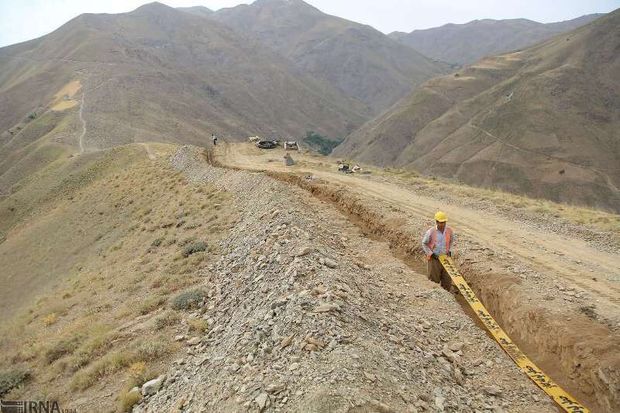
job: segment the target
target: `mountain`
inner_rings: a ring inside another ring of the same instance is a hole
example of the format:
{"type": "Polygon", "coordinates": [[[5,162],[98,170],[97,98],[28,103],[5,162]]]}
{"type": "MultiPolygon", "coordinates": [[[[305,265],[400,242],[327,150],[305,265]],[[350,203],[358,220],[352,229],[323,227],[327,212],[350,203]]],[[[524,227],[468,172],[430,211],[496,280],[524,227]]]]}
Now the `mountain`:
{"type": "Polygon", "coordinates": [[[466,183],[570,203],[582,204],[620,211],[620,34],[620,9],[585,26],[522,51],[486,58],[456,73],[430,80],[381,116],[369,122],[352,134],[334,151],[335,155],[352,157],[368,162],[416,169],[424,173],[453,177],[466,183]]]}
{"type": "Polygon", "coordinates": [[[199,16],[204,17],[210,16],[213,12],[212,10],[206,7],[202,6],[194,6],[190,7],[177,7],[177,11],[178,10],[182,11],[199,16]]]}
{"type": "Polygon", "coordinates": [[[197,142],[202,133],[214,131],[223,134],[250,134],[261,133],[298,134],[314,128],[323,128],[328,135],[341,134],[365,118],[356,110],[356,103],[333,92],[328,85],[300,73],[287,61],[270,50],[218,23],[153,2],[130,13],[114,15],[85,14],[76,18],[48,36],[19,45],[0,49],[0,85],[1,99],[7,103],[10,95],[11,109],[5,106],[0,118],[0,130],[5,130],[32,109],[33,93],[40,95],[42,105],[70,79],[79,79],[86,92],[85,115],[91,115],[91,128],[101,130],[101,123],[107,123],[106,129],[112,126],[131,129],[115,136],[107,136],[98,146],[109,146],[119,139],[125,142],[144,133],[197,142]],[[37,82],[46,83],[36,88],[31,87],[37,82]],[[53,85],[46,85],[51,78],[53,85]]]}
{"type": "Polygon", "coordinates": [[[258,0],[249,5],[242,5],[217,11],[211,17],[259,40],[293,61],[300,70],[315,77],[325,80],[348,96],[364,102],[372,113],[379,113],[409,93],[413,88],[429,78],[445,72],[446,67],[396,42],[371,27],[328,15],[300,0],[258,0]]]}
{"type": "Polygon", "coordinates": [[[23,177],[54,157],[48,149],[53,146],[53,152],[100,149],[133,142],[156,141],[204,144],[213,133],[237,139],[255,135],[300,136],[311,130],[329,136],[344,136],[369,118],[362,104],[344,96],[324,82],[302,73],[284,57],[220,23],[157,3],[153,3],[124,14],[84,14],[72,20],[54,32],[38,39],[0,49],[0,194],[23,177]]]}
{"type": "Polygon", "coordinates": [[[394,32],[388,35],[401,43],[411,47],[429,57],[450,63],[461,65],[470,64],[484,57],[521,49],[550,38],[560,33],[575,29],[592,21],[604,14],[591,14],[567,21],[545,24],[525,19],[513,19],[499,20],[487,19],[477,20],[464,24],[447,24],[439,27],[423,30],[415,30],[410,33],[394,32]]]}

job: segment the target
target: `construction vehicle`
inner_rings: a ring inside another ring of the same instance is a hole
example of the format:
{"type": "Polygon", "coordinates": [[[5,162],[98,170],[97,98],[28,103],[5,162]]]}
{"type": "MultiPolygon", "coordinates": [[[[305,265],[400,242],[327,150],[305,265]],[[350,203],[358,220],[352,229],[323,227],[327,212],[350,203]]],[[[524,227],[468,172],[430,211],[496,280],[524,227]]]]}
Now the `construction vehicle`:
{"type": "Polygon", "coordinates": [[[349,164],[344,163],[340,163],[338,167],[338,171],[342,173],[349,174],[353,173],[353,172],[350,167],[349,164]]]}
{"type": "Polygon", "coordinates": [[[256,143],[256,146],[261,149],[273,149],[277,147],[278,146],[278,142],[277,141],[267,140],[261,140],[256,143]]]}
{"type": "Polygon", "coordinates": [[[284,149],[287,150],[299,150],[299,147],[296,141],[284,141],[284,149]]]}

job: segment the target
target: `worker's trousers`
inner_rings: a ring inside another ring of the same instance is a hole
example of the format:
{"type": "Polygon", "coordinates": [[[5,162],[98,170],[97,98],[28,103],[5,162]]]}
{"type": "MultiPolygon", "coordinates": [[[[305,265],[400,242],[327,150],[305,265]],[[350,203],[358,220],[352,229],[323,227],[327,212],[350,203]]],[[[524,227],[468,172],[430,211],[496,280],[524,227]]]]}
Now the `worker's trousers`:
{"type": "Polygon", "coordinates": [[[438,259],[431,258],[428,262],[427,266],[428,272],[428,276],[431,281],[441,284],[443,288],[449,291],[451,290],[451,279],[449,275],[444,268],[441,263],[438,259]]]}

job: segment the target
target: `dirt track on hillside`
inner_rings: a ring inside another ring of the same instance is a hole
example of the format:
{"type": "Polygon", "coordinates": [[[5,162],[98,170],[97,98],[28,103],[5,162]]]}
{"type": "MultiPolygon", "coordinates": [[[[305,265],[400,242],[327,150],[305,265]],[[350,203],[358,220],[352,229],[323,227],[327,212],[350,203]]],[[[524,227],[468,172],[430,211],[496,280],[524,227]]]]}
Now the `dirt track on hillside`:
{"type": "Polygon", "coordinates": [[[612,411],[620,406],[618,383],[620,340],[618,329],[620,325],[620,256],[606,251],[576,235],[572,237],[539,228],[535,224],[515,218],[511,220],[487,211],[464,206],[456,202],[447,203],[440,193],[433,197],[405,188],[388,177],[358,174],[346,175],[338,173],[333,159],[292,153],[298,165],[286,168],[282,162],[283,150],[261,151],[247,144],[225,144],[217,147],[214,153],[215,161],[227,167],[269,172],[276,177],[304,187],[323,199],[334,203],[343,211],[361,219],[367,230],[373,233],[373,224],[367,219],[382,221],[379,235],[410,261],[416,261],[419,233],[431,223],[429,219],[437,209],[444,209],[450,217],[450,223],[460,236],[458,260],[469,281],[490,310],[516,342],[555,380],[597,411],[612,411]],[[407,233],[409,238],[404,239],[396,233],[407,233]]]}

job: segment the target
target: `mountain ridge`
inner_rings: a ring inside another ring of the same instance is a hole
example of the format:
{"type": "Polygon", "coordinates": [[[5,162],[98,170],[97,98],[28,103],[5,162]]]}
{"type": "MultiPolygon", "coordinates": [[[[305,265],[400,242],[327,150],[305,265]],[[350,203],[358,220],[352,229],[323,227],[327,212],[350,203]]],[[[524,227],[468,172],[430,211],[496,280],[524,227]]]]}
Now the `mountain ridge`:
{"type": "MultiPolygon", "coordinates": [[[[252,76],[254,82],[263,75],[259,70],[277,72],[299,83],[292,89],[306,89],[323,101],[322,105],[333,108],[333,102],[340,102],[342,111],[354,114],[356,104],[341,98],[319,82],[299,73],[290,63],[270,50],[216,22],[206,26],[203,19],[158,3],[151,3],[128,13],[113,15],[85,14],[77,17],[48,36],[28,42],[0,49],[2,62],[14,70],[3,70],[4,75],[0,75],[0,90],[6,89],[11,77],[20,78],[14,67],[28,61],[41,61],[46,68],[56,63],[71,64],[92,64],[91,71],[112,72],[138,64],[165,64],[165,69],[190,72],[193,77],[202,75],[194,70],[198,66],[205,71],[217,71],[217,76],[230,76],[236,67],[243,63],[244,75],[237,78],[239,83],[248,82],[252,76]],[[202,36],[200,45],[191,42],[194,35],[202,36]],[[94,41],[100,47],[91,47],[94,41]],[[199,55],[197,47],[203,47],[199,55]],[[108,71],[106,66],[116,67],[108,71]],[[179,25],[176,20],[184,23],[179,25]],[[180,58],[187,59],[184,63],[180,58]]],[[[315,127],[327,126],[327,134],[336,135],[337,131],[329,127],[329,121],[315,127]]],[[[0,119],[0,129],[4,130],[13,125],[0,119]]],[[[136,68],[147,74],[149,67],[136,68]]],[[[223,134],[234,130],[218,128],[223,134]]],[[[302,98],[308,92],[301,92],[297,97],[302,98]]],[[[24,116],[26,111],[12,111],[24,116]]],[[[291,133],[290,129],[279,132],[284,134],[291,133]]],[[[358,122],[363,116],[355,114],[358,122]]],[[[61,89],[57,84],[51,90],[61,89]]],[[[238,96],[242,91],[234,90],[238,96]]],[[[256,105],[258,109],[265,105],[256,105]]]]}
{"type": "Polygon", "coordinates": [[[326,136],[345,136],[368,119],[364,105],[339,93],[324,82],[299,71],[291,62],[270,49],[216,21],[205,24],[204,18],[156,2],[122,14],[83,14],[73,19],[52,33],[41,38],[0,49],[0,191],[6,192],[22,178],[53,159],[52,154],[99,150],[133,142],[152,141],[206,145],[212,133],[235,140],[257,135],[285,138],[304,135],[310,129],[326,136]],[[56,95],[73,81],[80,85],[74,95],[68,97],[63,111],[53,110],[56,95]]]}
{"type": "Polygon", "coordinates": [[[416,30],[409,33],[401,32],[392,32],[388,36],[419,51],[428,56],[452,64],[463,65],[470,64],[486,56],[502,53],[527,47],[548,39],[563,32],[569,31],[588,23],[604,15],[595,13],[560,22],[542,23],[523,18],[507,19],[478,19],[462,24],[450,23],[433,28],[416,30]]]}
{"type": "Polygon", "coordinates": [[[615,51],[620,47],[616,28],[620,19],[618,10],[589,24],[524,50],[486,58],[451,75],[432,79],[380,116],[368,122],[348,137],[334,151],[334,155],[351,157],[384,166],[393,165],[453,178],[464,183],[524,194],[535,197],[620,211],[620,171],[614,167],[620,158],[618,127],[620,123],[620,59],[615,51]]]}
{"type": "Polygon", "coordinates": [[[290,1],[280,0],[261,0],[248,5],[241,5],[216,11],[211,17],[241,32],[257,38],[263,43],[289,59],[302,71],[327,82],[350,97],[365,103],[371,112],[377,115],[425,80],[447,71],[448,67],[432,60],[394,41],[372,27],[326,14],[301,0],[290,1]]]}

